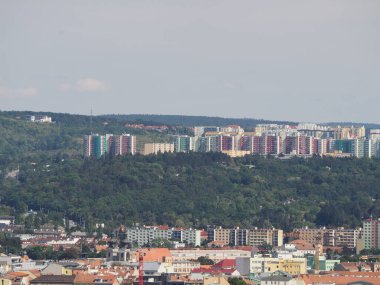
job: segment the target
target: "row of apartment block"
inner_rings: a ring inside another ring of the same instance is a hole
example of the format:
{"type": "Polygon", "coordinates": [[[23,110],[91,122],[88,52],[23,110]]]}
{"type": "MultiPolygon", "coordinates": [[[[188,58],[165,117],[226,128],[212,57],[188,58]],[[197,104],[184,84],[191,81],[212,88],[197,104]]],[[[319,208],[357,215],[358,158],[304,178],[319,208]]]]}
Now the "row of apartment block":
{"type": "Polygon", "coordinates": [[[266,244],[273,246],[282,246],[283,242],[283,230],[275,229],[260,229],[256,228],[252,229],[242,229],[238,228],[232,229],[227,229],[219,227],[215,228],[208,228],[207,231],[208,241],[219,241],[225,245],[240,246],[244,245],[255,246],[260,246],[266,244]]]}
{"type": "MultiPolygon", "coordinates": [[[[283,136],[289,133],[299,132],[299,133],[320,138],[347,139],[363,138],[366,137],[366,130],[364,126],[356,127],[353,126],[349,127],[340,127],[342,126],[333,127],[308,123],[299,123],[301,124],[289,126],[291,125],[265,124],[258,124],[254,129],[253,133],[259,136],[263,134],[271,133],[275,133],[283,136]]],[[[210,126],[198,126],[194,127],[194,136],[206,136],[207,134],[218,133],[243,134],[245,131],[240,126],[234,125],[224,127],[210,126]]],[[[370,135],[372,133],[379,134],[379,130],[371,130],[370,135]]]]}
{"type": "Polygon", "coordinates": [[[340,153],[356,157],[380,157],[380,139],[375,140],[363,138],[359,139],[335,139],[329,138],[325,139],[296,133],[292,133],[285,136],[281,136],[276,134],[264,134],[259,136],[255,135],[239,134],[233,134],[215,135],[199,137],[193,137],[185,135],[179,136],[174,136],[173,140],[174,152],[188,152],[192,151],[201,152],[224,152],[239,151],[245,154],[278,155],[278,154],[301,155],[323,155],[340,153]]]}
{"type": "Polygon", "coordinates": [[[314,124],[300,124],[296,126],[269,124],[262,124],[257,125],[254,132],[246,132],[238,126],[229,126],[222,128],[214,126],[206,126],[194,127],[194,137],[184,136],[180,136],[173,139],[176,146],[176,141],[181,141],[182,148],[175,148],[176,152],[198,151],[203,152],[213,151],[228,152],[236,152],[267,155],[289,154],[294,155],[318,155],[342,153],[357,157],[380,157],[380,130],[370,130],[366,138],[366,131],[364,127],[337,127],[321,126],[314,124]]]}
{"type": "Polygon", "coordinates": [[[320,239],[321,244],[325,246],[345,246],[349,248],[357,248],[357,243],[361,236],[362,230],[360,229],[348,229],[342,228],[328,229],[322,228],[318,229],[302,228],[300,229],[295,229],[291,234],[292,238],[297,239],[303,240],[311,244],[315,244],[317,239],[320,239]]]}
{"type": "Polygon", "coordinates": [[[94,157],[99,158],[105,155],[125,155],[129,154],[134,155],[136,152],[136,137],[129,134],[116,135],[110,134],[103,135],[95,134],[90,135],[86,135],[83,139],[84,145],[83,153],[86,158],[90,157],[94,157]]]}
{"type": "MultiPolygon", "coordinates": [[[[305,228],[295,229],[286,235],[292,239],[298,239],[314,245],[318,239],[321,244],[326,247],[345,246],[349,248],[359,248],[361,249],[380,248],[380,219],[368,219],[363,221],[363,229],[356,229],[336,228],[332,229],[320,228],[315,229],[305,228]]],[[[283,230],[279,229],[258,229],[260,228],[244,229],[238,228],[230,229],[219,227],[209,227],[206,229],[208,242],[217,241],[222,245],[239,246],[249,245],[250,246],[259,246],[266,244],[276,247],[282,246],[284,238],[283,230]]],[[[159,238],[182,242],[197,246],[201,245],[202,238],[201,237],[202,230],[187,228],[170,228],[166,226],[135,226],[137,227],[124,228],[116,233],[121,240],[125,240],[132,243],[136,243],[140,246],[151,243],[154,239],[159,238]]]]}
{"type": "Polygon", "coordinates": [[[160,227],[148,227],[144,226],[142,227],[138,227],[126,228],[118,232],[119,240],[124,240],[134,244],[138,244],[138,246],[142,246],[146,244],[150,244],[154,239],[160,238],[169,240],[173,240],[190,244],[193,246],[201,246],[201,230],[193,229],[183,229],[160,227]]]}

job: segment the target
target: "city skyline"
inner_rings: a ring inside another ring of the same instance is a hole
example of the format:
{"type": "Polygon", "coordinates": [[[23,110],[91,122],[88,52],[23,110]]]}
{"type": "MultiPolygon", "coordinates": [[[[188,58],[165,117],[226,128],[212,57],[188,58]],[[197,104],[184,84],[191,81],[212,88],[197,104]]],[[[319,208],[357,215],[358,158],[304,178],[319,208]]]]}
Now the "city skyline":
{"type": "Polygon", "coordinates": [[[94,114],[169,114],[213,116],[235,118],[251,118],[305,122],[349,122],[380,123],[378,112],[380,101],[379,91],[380,57],[378,50],[380,43],[380,3],[376,1],[246,1],[107,1],[41,1],[37,3],[3,0],[0,6],[0,110],[13,110],[46,111],[89,115],[92,109],[94,114]]]}

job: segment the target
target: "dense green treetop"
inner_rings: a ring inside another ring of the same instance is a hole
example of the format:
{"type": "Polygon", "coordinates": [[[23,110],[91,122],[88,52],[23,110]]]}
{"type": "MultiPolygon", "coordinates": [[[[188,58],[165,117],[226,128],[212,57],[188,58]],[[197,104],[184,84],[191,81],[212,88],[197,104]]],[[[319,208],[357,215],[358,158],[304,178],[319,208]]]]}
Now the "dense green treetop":
{"type": "Polygon", "coordinates": [[[363,159],[345,159],[321,158],[280,160],[253,156],[237,159],[232,159],[220,153],[180,153],[152,156],[130,156],[89,160],[58,156],[39,160],[28,160],[21,164],[18,179],[3,177],[0,193],[2,204],[15,208],[18,213],[28,210],[42,211],[54,217],[69,217],[77,221],[83,221],[89,226],[97,222],[105,222],[110,225],[141,223],[150,224],[167,224],[175,226],[204,226],[210,224],[247,227],[276,227],[286,229],[308,225],[339,226],[360,226],[362,218],[380,215],[380,161],[363,159]]]}

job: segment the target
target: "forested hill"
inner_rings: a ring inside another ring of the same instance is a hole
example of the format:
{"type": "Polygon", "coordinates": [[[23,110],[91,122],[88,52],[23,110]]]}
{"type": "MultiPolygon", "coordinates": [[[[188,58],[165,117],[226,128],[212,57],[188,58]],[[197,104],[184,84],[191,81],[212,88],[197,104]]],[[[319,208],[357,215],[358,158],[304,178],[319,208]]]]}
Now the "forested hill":
{"type": "MultiPolygon", "coordinates": [[[[375,217],[380,217],[380,160],[374,160],[349,158],[345,159],[321,158],[304,159],[296,158],[288,160],[249,156],[242,158],[232,159],[220,153],[163,154],[156,156],[132,156],[109,158],[98,160],[84,160],[81,155],[82,149],[82,136],[92,132],[116,134],[126,132],[140,136],[137,141],[159,141],[168,135],[161,133],[126,128],[126,121],[98,116],[92,117],[66,114],[42,113],[53,118],[54,124],[26,122],[25,117],[33,112],[0,112],[0,215],[16,215],[18,223],[24,223],[24,212],[31,209],[38,212],[40,217],[62,223],[62,218],[66,217],[85,224],[88,230],[97,222],[106,222],[110,227],[123,223],[167,224],[181,226],[203,226],[209,224],[217,224],[225,226],[264,227],[272,226],[288,229],[305,225],[348,226],[357,226],[361,224],[361,220],[371,214],[375,217]]],[[[216,124],[204,121],[204,125],[216,124]]],[[[174,128],[169,131],[179,131],[174,128]]]]}
{"type": "Polygon", "coordinates": [[[294,122],[284,121],[279,121],[258,119],[240,118],[225,118],[219,117],[197,116],[171,115],[138,114],[129,114],[127,115],[102,115],[106,118],[111,118],[123,121],[138,121],[150,123],[158,123],[170,125],[177,125],[190,127],[197,126],[220,126],[235,125],[239,125],[244,128],[252,128],[259,124],[298,124],[294,122]]]}
{"type": "Polygon", "coordinates": [[[53,155],[59,152],[65,154],[81,156],[83,147],[82,142],[83,135],[93,133],[98,133],[102,134],[109,133],[117,134],[126,133],[130,133],[139,136],[139,142],[151,139],[157,141],[163,140],[164,134],[149,132],[125,127],[125,122],[110,118],[106,118],[97,116],[87,116],[56,113],[28,112],[13,111],[15,112],[0,112],[0,166],[4,160],[18,160],[30,155],[53,155]],[[38,114],[46,115],[52,117],[54,123],[39,123],[27,121],[25,116],[38,114]]]}
{"type": "MultiPolygon", "coordinates": [[[[109,115],[101,115],[100,117],[116,119],[120,121],[139,122],[150,124],[163,124],[175,126],[184,126],[188,127],[199,126],[216,126],[239,125],[244,128],[250,129],[254,128],[258,124],[280,124],[295,125],[299,122],[287,121],[282,121],[258,119],[244,118],[227,118],[219,117],[197,116],[171,115],[140,114],[129,114],[127,115],[115,114],[109,115]]],[[[323,125],[334,126],[363,126],[374,129],[380,128],[380,124],[356,122],[330,122],[328,123],[322,123],[323,125]]]]}
{"type": "Polygon", "coordinates": [[[61,222],[63,216],[85,223],[87,227],[93,226],[95,222],[104,222],[109,226],[139,222],[146,224],[166,224],[180,226],[203,226],[209,224],[249,227],[253,226],[264,227],[273,226],[286,229],[308,225],[345,226],[359,226],[362,219],[372,214],[375,218],[380,215],[380,161],[361,159],[341,159],[323,158],[283,160],[253,156],[236,159],[232,159],[220,153],[184,153],[152,156],[130,156],[111,158],[100,160],[81,160],[57,156],[50,159],[28,160],[21,165],[18,179],[1,177],[0,202],[15,209],[18,214],[30,209],[43,212],[50,218],[61,222]]]}

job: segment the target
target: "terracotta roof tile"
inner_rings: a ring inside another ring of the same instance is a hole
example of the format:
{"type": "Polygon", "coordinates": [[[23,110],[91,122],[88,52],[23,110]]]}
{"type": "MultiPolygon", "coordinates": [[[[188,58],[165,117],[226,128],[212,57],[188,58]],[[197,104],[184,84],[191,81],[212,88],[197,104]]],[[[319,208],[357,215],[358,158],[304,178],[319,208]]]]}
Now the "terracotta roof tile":
{"type": "Polygon", "coordinates": [[[225,259],[213,265],[215,266],[212,267],[216,267],[224,269],[225,268],[236,268],[236,260],[234,259],[225,259]]]}
{"type": "Polygon", "coordinates": [[[66,283],[70,284],[74,283],[75,276],[73,275],[41,275],[41,276],[35,279],[30,282],[31,284],[40,283],[66,283]]]}

